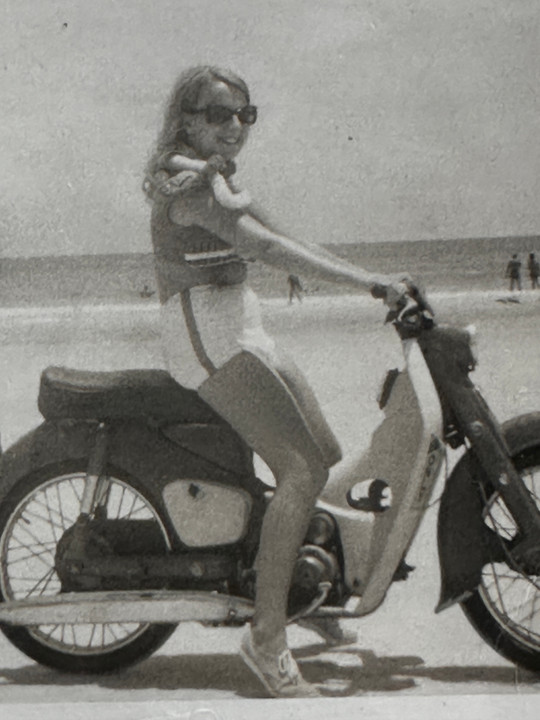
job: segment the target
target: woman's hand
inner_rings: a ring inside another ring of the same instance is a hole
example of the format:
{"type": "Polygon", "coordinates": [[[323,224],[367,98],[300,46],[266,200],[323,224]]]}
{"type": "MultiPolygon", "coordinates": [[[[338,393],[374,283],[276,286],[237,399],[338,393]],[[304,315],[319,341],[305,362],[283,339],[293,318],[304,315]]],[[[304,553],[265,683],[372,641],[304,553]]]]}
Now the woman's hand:
{"type": "Polygon", "coordinates": [[[211,176],[217,173],[222,173],[226,169],[227,163],[225,159],[219,154],[215,154],[210,156],[206,162],[205,167],[203,172],[209,176],[211,176]]]}
{"type": "Polygon", "coordinates": [[[382,299],[387,306],[392,310],[398,309],[406,304],[407,296],[416,289],[411,277],[408,273],[396,273],[398,274],[374,276],[371,291],[372,295],[377,298],[382,299]]]}
{"type": "Polygon", "coordinates": [[[385,276],[379,276],[371,287],[371,294],[375,297],[383,300],[390,310],[390,314],[399,314],[409,305],[413,305],[434,317],[434,312],[427,299],[424,290],[413,281],[408,273],[402,273],[400,274],[385,276]]]}

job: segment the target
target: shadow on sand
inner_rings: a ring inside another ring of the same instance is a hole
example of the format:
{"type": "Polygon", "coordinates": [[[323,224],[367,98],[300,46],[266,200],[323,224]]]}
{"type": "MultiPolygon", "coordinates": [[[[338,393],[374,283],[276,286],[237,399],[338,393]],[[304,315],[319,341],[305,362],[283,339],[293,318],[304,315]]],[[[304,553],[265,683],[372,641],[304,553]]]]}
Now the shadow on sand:
{"type": "MultiPolygon", "coordinates": [[[[488,693],[490,684],[501,686],[521,686],[540,687],[540,676],[509,666],[448,666],[426,667],[422,658],[417,656],[377,656],[373,651],[354,648],[330,652],[320,645],[310,645],[294,651],[305,679],[321,687],[322,695],[344,697],[373,692],[396,692],[417,687],[423,679],[451,685],[482,683],[488,693]]],[[[24,686],[47,685],[51,686],[94,685],[112,690],[134,690],[149,689],[171,691],[182,689],[199,690],[218,690],[233,692],[238,696],[248,698],[264,697],[264,691],[237,655],[225,654],[198,655],[155,656],[131,668],[116,674],[100,675],[67,675],[34,664],[14,669],[0,669],[0,679],[9,684],[24,686]]]]}

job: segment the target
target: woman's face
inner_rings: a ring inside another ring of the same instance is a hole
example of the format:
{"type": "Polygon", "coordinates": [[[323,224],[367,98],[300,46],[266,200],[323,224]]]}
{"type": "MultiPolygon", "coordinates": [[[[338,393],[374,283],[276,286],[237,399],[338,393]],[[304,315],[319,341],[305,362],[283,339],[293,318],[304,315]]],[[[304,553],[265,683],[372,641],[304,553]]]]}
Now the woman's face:
{"type": "MultiPolygon", "coordinates": [[[[222,124],[208,122],[205,112],[198,112],[194,114],[186,114],[185,127],[191,146],[200,157],[206,159],[217,153],[227,160],[232,160],[240,151],[247,139],[249,132],[249,126],[241,123],[237,115],[233,115],[222,124]]],[[[203,110],[210,106],[220,106],[236,112],[247,104],[247,100],[242,91],[223,82],[216,81],[201,90],[196,109],[203,110]]]]}

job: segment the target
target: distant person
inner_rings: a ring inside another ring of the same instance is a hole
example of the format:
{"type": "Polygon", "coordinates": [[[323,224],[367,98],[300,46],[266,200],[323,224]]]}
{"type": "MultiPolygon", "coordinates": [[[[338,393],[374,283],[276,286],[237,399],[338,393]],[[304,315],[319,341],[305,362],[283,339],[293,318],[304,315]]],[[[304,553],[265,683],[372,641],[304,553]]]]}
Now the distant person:
{"type": "Polygon", "coordinates": [[[506,277],[510,279],[510,291],[513,291],[516,287],[520,292],[522,288],[521,281],[521,262],[518,258],[518,254],[513,254],[511,259],[508,263],[506,270],[506,277]]]}
{"type": "Polygon", "coordinates": [[[155,293],[155,291],[151,290],[147,284],[145,284],[143,288],[144,289],[140,291],[140,296],[145,299],[152,297],[155,293]]]}
{"type": "Polygon", "coordinates": [[[302,303],[302,296],[303,288],[299,278],[293,274],[288,275],[289,295],[289,304],[292,304],[293,300],[296,297],[302,303]]]}
{"type": "Polygon", "coordinates": [[[531,289],[537,289],[539,286],[538,279],[540,275],[540,264],[536,258],[535,259],[535,254],[531,252],[528,259],[528,268],[531,284],[531,289]]]}

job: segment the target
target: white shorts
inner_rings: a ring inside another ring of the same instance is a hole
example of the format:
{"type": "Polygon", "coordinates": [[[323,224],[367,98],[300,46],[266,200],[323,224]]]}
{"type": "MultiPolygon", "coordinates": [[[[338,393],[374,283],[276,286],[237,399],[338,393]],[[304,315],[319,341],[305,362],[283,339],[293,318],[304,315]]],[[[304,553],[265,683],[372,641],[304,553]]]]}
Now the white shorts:
{"type": "Polygon", "coordinates": [[[177,382],[188,388],[197,389],[213,372],[242,351],[249,351],[273,367],[276,357],[276,346],[273,339],[265,333],[262,324],[259,304],[256,294],[247,286],[243,284],[224,287],[209,285],[195,287],[183,296],[179,294],[172,296],[162,307],[162,339],[165,362],[169,372],[177,382]]]}
{"type": "Polygon", "coordinates": [[[263,330],[259,305],[256,295],[248,286],[240,285],[219,288],[208,285],[192,288],[189,293],[173,295],[162,307],[164,355],[168,371],[176,381],[188,388],[198,391],[202,398],[234,428],[251,448],[276,472],[275,465],[287,447],[310,459],[315,459],[328,469],[341,458],[339,445],[325,419],[315,397],[303,375],[290,360],[280,352],[273,339],[263,330]]]}

